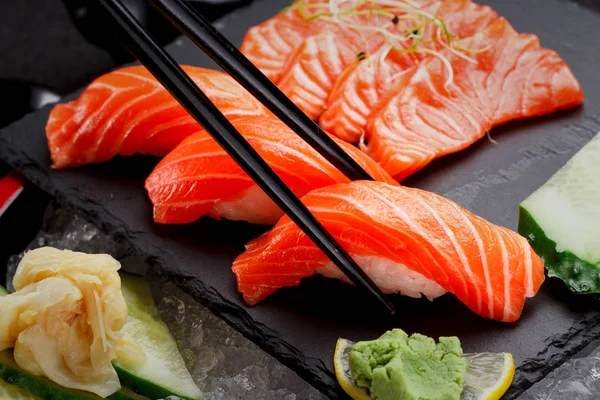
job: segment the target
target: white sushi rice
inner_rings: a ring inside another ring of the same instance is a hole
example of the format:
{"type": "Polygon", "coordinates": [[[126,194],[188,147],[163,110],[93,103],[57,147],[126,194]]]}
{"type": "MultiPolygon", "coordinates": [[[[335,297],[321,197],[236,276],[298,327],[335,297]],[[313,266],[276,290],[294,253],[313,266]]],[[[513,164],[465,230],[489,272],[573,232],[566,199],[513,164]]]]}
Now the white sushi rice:
{"type": "Polygon", "coordinates": [[[283,213],[269,197],[257,186],[251,186],[243,196],[229,202],[217,201],[215,205],[208,215],[219,218],[225,218],[234,221],[246,221],[256,224],[274,224],[279,220],[283,213]]]}
{"type": "MultiPolygon", "coordinates": [[[[404,265],[385,258],[369,256],[353,256],[354,259],[381,290],[386,293],[397,293],[414,298],[419,298],[423,295],[430,300],[441,296],[447,292],[436,282],[425,277],[421,274],[408,268],[404,265]]],[[[328,278],[336,278],[348,283],[350,283],[349,279],[332,263],[328,263],[316,269],[316,272],[328,278]]]]}

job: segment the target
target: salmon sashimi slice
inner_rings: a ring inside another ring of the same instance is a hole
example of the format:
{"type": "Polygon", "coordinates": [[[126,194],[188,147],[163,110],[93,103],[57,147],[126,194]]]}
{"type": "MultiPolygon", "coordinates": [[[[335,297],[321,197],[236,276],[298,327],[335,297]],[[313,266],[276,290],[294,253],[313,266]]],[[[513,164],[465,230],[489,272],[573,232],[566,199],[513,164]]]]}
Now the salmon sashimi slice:
{"type": "MultiPolygon", "coordinates": [[[[187,138],[161,161],[147,179],[145,185],[154,207],[154,220],[159,223],[178,224],[193,222],[205,215],[218,219],[242,220],[259,224],[274,224],[284,214],[253,181],[204,130],[187,138]]],[[[231,121],[237,129],[297,196],[302,196],[313,189],[350,181],[346,177],[278,119],[272,117],[250,116],[231,121]]],[[[398,185],[379,165],[358,149],[338,139],[333,139],[375,179],[398,185]]]]}
{"type": "Polygon", "coordinates": [[[425,60],[398,79],[373,110],[368,120],[367,132],[368,144],[365,149],[395,178],[400,181],[421,169],[438,157],[464,149],[485,135],[493,126],[512,120],[540,115],[580,105],[584,99],[581,87],[570,69],[555,51],[541,48],[537,36],[529,34],[518,34],[505,19],[501,18],[484,31],[464,41],[466,46],[473,49],[488,49],[472,55],[472,61],[448,52],[444,54],[453,68],[448,68],[441,58],[433,56],[425,60]]]}
{"type": "MultiPolygon", "coordinates": [[[[475,215],[449,200],[426,191],[378,182],[357,181],[314,190],[302,198],[303,203],[383,291],[417,297],[423,294],[432,299],[449,291],[479,316],[510,323],[520,317],[526,298],[534,296],[545,278],[543,262],[532,250],[526,239],[507,229],[493,224],[475,215]]],[[[239,289],[248,304],[254,305],[282,287],[299,285],[301,280],[316,273],[350,282],[287,216],[281,219],[273,229],[247,245],[247,250],[236,259],[233,266],[239,289]]]]}
{"type": "MultiPolygon", "coordinates": [[[[339,78],[328,100],[326,110],[319,119],[320,125],[327,131],[348,142],[357,142],[365,132],[368,116],[377,103],[399,76],[428,56],[425,50],[441,51],[448,44],[441,27],[435,23],[430,23],[424,28],[423,37],[416,50],[410,51],[413,42],[397,42],[395,48],[384,46],[360,62],[353,63],[339,78]]],[[[434,3],[423,9],[426,18],[437,18],[455,38],[456,43],[460,45],[460,39],[469,37],[484,30],[499,17],[489,6],[480,6],[468,0],[447,0],[442,2],[434,3]]]]}
{"type": "Polygon", "coordinates": [[[285,67],[278,85],[281,91],[285,94],[305,113],[313,120],[317,120],[325,109],[327,100],[339,75],[352,63],[356,60],[359,54],[375,50],[384,43],[384,38],[379,35],[372,36],[366,43],[361,34],[353,29],[342,26],[333,26],[318,34],[307,38],[289,60],[285,67]]]}
{"type": "MultiPolygon", "coordinates": [[[[117,155],[130,155],[137,153],[158,156],[166,155],[185,138],[202,128],[153,76],[143,66],[133,66],[117,70],[104,75],[92,82],[75,101],[56,105],[50,114],[46,129],[47,140],[54,168],[66,168],[107,161],[117,155]]],[[[184,70],[228,119],[253,115],[270,115],[269,111],[232,78],[221,72],[196,67],[184,66],[184,70]]]]}
{"type": "Polygon", "coordinates": [[[325,20],[309,20],[307,13],[319,13],[328,7],[329,0],[305,0],[297,1],[288,8],[260,24],[249,29],[240,48],[241,52],[273,82],[277,83],[280,79],[285,64],[290,55],[301,45],[303,41],[311,32],[316,31],[324,24],[325,20]]]}
{"type": "MultiPolygon", "coordinates": [[[[336,15],[317,18],[327,21],[319,30],[308,36],[289,58],[277,83],[278,87],[303,111],[313,120],[317,120],[326,109],[327,101],[340,75],[352,64],[367,54],[373,53],[383,45],[389,35],[406,35],[406,20],[415,25],[414,17],[419,9],[401,1],[392,2],[404,7],[388,6],[385,2],[381,5],[368,1],[345,1],[348,10],[338,11],[336,15]],[[393,19],[402,20],[404,24],[394,23],[393,19]],[[394,18],[381,16],[383,14],[394,15],[394,18]]],[[[430,0],[415,1],[420,7],[434,2],[430,0]]]]}

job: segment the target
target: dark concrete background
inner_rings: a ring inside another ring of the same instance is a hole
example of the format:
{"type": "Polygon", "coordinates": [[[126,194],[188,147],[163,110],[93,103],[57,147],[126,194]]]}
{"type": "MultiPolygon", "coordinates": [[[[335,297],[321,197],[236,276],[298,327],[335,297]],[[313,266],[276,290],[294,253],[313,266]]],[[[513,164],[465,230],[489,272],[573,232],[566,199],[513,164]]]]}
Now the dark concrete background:
{"type": "MultiPolygon", "coordinates": [[[[97,12],[87,12],[80,20],[79,28],[85,31],[85,37],[78,29],[69,15],[67,3],[75,15],[81,15],[86,5],[93,4],[91,0],[0,0],[0,79],[14,79],[30,81],[49,87],[60,93],[69,93],[88,83],[101,74],[127,61],[128,53],[116,52],[120,47],[110,36],[97,12]],[[90,43],[88,39],[111,50],[112,55],[90,43]]],[[[122,0],[125,5],[135,10],[135,14],[147,23],[155,37],[164,45],[174,38],[174,29],[165,25],[161,17],[148,6],[146,0],[122,0]]],[[[208,18],[212,21],[240,6],[251,2],[251,0],[188,0],[208,18]]]]}
{"type": "Polygon", "coordinates": [[[116,65],[109,53],[90,44],[76,29],[70,18],[65,5],[61,0],[1,0],[0,5],[0,51],[2,61],[0,63],[0,78],[18,79],[31,81],[48,86],[62,93],[71,92],[116,65]]]}

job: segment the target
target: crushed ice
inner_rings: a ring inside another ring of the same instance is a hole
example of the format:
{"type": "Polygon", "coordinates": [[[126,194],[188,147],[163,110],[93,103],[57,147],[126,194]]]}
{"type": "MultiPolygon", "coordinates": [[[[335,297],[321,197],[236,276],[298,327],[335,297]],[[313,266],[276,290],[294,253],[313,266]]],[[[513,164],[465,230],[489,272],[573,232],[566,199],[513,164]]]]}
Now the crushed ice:
{"type": "Polygon", "coordinates": [[[597,347],[592,353],[585,357],[569,360],[546,376],[545,378],[535,384],[522,395],[519,399],[530,400],[595,400],[600,398],[600,347],[597,347]]]}
{"type": "MultiPolygon", "coordinates": [[[[160,314],[172,331],[188,368],[192,373],[193,378],[209,400],[255,399],[260,400],[322,400],[326,398],[292,371],[267,354],[170,282],[152,279],[152,287],[160,314]]],[[[28,250],[42,246],[51,246],[63,249],[93,253],[108,253],[121,261],[124,269],[130,272],[144,272],[148,269],[143,260],[135,257],[130,257],[111,239],[70,209],[54,204],[47,209],[42,229],[28,247],[28,250]]],[[[23,254],[10,257],[8,264],[7,285],[12,286],[11,282],[17,265],[23,254]]]]}

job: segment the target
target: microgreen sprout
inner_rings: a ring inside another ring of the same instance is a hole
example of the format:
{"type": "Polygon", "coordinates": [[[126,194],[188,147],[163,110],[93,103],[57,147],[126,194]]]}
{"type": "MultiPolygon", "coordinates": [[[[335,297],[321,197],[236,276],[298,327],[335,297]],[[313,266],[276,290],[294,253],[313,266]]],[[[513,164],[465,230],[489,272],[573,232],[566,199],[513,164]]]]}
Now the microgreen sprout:
{"type": "MultiPolygon", "coordinates": [[[[448,72],[446,87],[453,83],[454,75],[452,65],[448,58],[441,50],[445,50],[469,62],[478,63],[471,55],[486,51],[488,47],[480,49],[468,49],[463,46],[459,37],[449,30],[444,20],[418,8],[420,4],[411,0],[298,0],[289,7],[290,11],[296,9],[304,19],[308,21],[323,20],[352,30],[359,33],[364,45],[368,44],[368,39],[375,35],[382,35],[387,46],[383,51],[391,50],[406,53],[419,53],[426,54],[439,58],[443,63],[448,72]]],[[[369,54],[366,45],[364,50],[357,54],[357,61],[365,59],[369,54]]]]}

